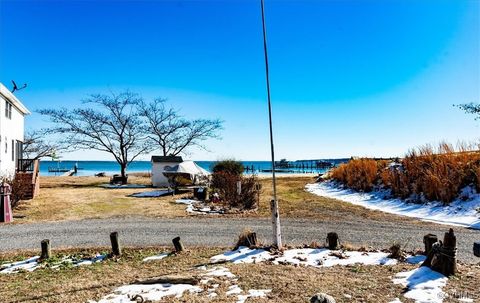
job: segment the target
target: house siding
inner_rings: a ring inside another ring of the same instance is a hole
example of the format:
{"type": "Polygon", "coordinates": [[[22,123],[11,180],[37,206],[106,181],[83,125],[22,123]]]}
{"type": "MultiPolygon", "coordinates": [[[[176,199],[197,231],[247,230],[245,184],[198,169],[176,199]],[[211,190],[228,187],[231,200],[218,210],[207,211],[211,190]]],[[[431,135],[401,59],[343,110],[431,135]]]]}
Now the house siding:
{"type": "Polygon", "coordinates": [[[0,94],[0,177],[11,177],[15,174],[16,160],[16,156],[12,159],[12,148],[14,149],[13,153],[17,155],[16,147],[18,141],[24,142],[24,114],[13,104],[12,109],[11,118],[6,117],[6,101],[8,101],[12,104],[3,94],[0,94]],[[12,147],[12,140],[15,144],[12,147]]]}

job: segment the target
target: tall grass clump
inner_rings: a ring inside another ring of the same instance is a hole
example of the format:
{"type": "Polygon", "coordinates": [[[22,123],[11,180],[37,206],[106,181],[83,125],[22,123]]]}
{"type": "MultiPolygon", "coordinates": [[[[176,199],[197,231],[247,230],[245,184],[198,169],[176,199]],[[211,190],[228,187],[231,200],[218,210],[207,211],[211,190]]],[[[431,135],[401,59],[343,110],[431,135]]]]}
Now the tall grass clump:
{"type": "Polygon", "coordinates": [[[456,148],[450,144],[444,142],[435,147],[427,145],[409,151],[403,159],[396,161],[378,161],[371,159],[357,159],[341,165],[332,171],[331,176],[334,180],[340,182],[353,189],[364,191],[370,191],[377,185],[390,189],[394,196],[402,198],[413,198],[420,200],[440,201],[447,205],[458,197],[462,189],[467,186],[474,186],[480,192],[480,151],[478,145],[459,144],[456,148]]]}
{"type": "Polygon", "coordinates": [[[337,181],[338,181],[353,189],[361,191],[371,191],[379,178],[379,170],[385,167],[386,163],[385,161],[378,161],[366,158],[362,158],[358,159],[353,159],[346,163],[344,163],[333,169],[330,176],[337,181]]]}

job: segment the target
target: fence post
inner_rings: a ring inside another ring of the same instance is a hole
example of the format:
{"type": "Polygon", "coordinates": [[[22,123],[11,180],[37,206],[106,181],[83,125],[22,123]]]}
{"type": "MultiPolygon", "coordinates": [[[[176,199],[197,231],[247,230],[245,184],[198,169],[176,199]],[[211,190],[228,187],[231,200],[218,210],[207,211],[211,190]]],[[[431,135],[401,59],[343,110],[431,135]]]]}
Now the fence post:
{"type": "Polygon", "coordinates": [[[112,232],[110,235],[111,246],[112,248],[112,255],[116,256],[120,256],[121,254],[121,248],[118,237],[118,232],[112,232]]]}
{"type": "Polygon", "coordinates": [[[177,237],[172,240],[172,241],[175,248],[175,251],[178,253],[184,251],[184,247],[182,243],[181,244],[181,240],[180,237],[177,237]]]}
{"type": "Polygon", "coordinates": [[[338,245],[338,234],[334,232],[329,232],[327,235],[328,246],[330,250],[334,250],[337,249],[338,245]]]}
{"type": "Polygon", "coordinates": [[[237,184],[237,195],[240,195],[242,190],[242,186],[241,181],[237,181],[236,186],[237,184]]]}
{"type": "Polygon", "coordinates": [[[43,260],[49,259],[51,256],[51,250],[50,243],[49,239],[45,239],[41,241],[41,254],[40,259],[43,260]]]}

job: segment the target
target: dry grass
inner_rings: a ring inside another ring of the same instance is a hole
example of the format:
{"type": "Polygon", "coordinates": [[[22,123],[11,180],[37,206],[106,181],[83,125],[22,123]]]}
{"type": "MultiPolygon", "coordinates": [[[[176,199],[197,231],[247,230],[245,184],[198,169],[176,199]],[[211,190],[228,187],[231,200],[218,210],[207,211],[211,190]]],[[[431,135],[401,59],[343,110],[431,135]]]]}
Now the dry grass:
{"type": "MultiPolygon", "coordinates": [[[[420,224],[429,224],[406,217],[394,215],[378,211],[373,211],[359,206],[329,198],[318,196],[305,191],[305,184],[314,182],[315,178],[311,177],[283,177],[277,179],[277,194],[279,202],[280,212],[282,217],[296,218],[319,219],[326,221],[349,221],[354,222],[360,219],[370,219],[378,221],[399,222],[410,222],[420,224]]],[[[260,203],[257,215],[265,217],[270,217],[270,202],[272,195],[272,183],[271,179],[260,179],[263,189],[260,199],[260,203]]]]}
{"type": "MultiPolygon", "coordinates": [[[[0,275],[0,298],[2,303],[25,302],[85,302],[90,299],[99,299],[110,292],[115,288],[138,280],[166,274],[185,273],[196,265],[207,263],[210,257],[221,252],[225,248],[192,248],[187,252],[154,262],[142,262],[143,258],[167,250],[163,247],[139,249],[124,249],[124,255],[118,260],[109,260],[103,263],[77,268],[63,268],[59,270],[41,269],[31,273],[23,273],[8,275],[0,275]]],[[[356,265],[343,267],[339,266],[327,268],[298,267],[288,265],[250,264],[233,265],[225,264],[239,278],[238,285],[243,289],[272,289],[267,299],[249,299],[248,302],[307,302],[314,293],[323,292],[333,295],[338,302],[389,302],[398,297],[404,302],[410,302],[402,297],[402,287],[392,284],[391,279],[397,272],[414,269],[414,266],[402,264],[394,266],[370,266],[356,265]]],[[[469,293],[471,298],[480,298],[477,279],[480,274],[480,265],[459,266],[459,274],[449,280],[446,290],[450,293],[469,293]]],[[[213,299],[202,295],[188,295],[179,299],[169,298],[165,302],[236,302],[236,297],[225,295],[226,286],[220,286],[219,296],[213,299]]],[[[33,254],[26,252],[22,254],[0,254],[0,260],[18,259],[33,254]]],[[[80,252],[68,250],[55,252],[57,256],[80,252]]],[[[99,251],[90,249],[82,252],[92,254],[99,251]]],[[[447,300],[443,302],[455,302],[447,300]]]]}
{"type": "MultiPolygon", "coordinates": [[[[75,220],[87,218],[104,218],[120,216],[133,215],[156,217],[170,217],[187,216],[184,205],[174,204],[174,200],[181,196],[169,196],[158,198],[138,198],[129,196],[134,193],[152,191],[152,188],[127,189],[108,189],[98,186],[109,182],[109,178],[85,177],[40,177],[41,184],[40,195],[32,200],[24,201],[14,212],[16,216],[25,216],[24,218],[16,220],[16,222],[54,221],[59,220],[75,220]]],[[[150,179],[143,177],[129,177],[129,182],[136,184],[150,184],[150,179]]]]}
{"type": "Polygon", "coordinates": [[[480,153],[477,146],[461,144],[455,149],[451,144],[441,143],[435,148],[429,145],[424,146],[409,152],[404,159],[400,160],[401,167],[386,167],[388,162],[369,159],[355,159],[334,169],[331,174],[332,178],[356,190],[371,191],[375,185],[383,185],[391,189],[394,195],[401,198],[416,197],[422,196],[431,201],[441,201],[447,204],[457,198],[462,188],[469,185],[476,186],[480,191],[480,153]]]}
{"type": "MultiPolygon", "coordinates": [[[[109,178],[83,177],[41,177],[41,186],[40,195],[34,199],[22,203],[14,212],[17,217],[24,217],[14,220],[17,223],[45,221],[74,220],[93,218],[106,218],[136,215],[148,217],[162,217],[169,218],[190,216],[186,213],[184,205],[174,203],[180,196],[169,196],[158,198],[137,198],[128,196],[134,193],[155,190],[151,188],[139,189],[106,189],[98,186],[107,182],[109,178]]],[[[280,208],[282,217],[316,219],[321,219],[325,221],[354,220],[365,218],[381,221],[403,221],[416,222],[412,219],[371,210],[333,199],[318,196],[305,191],[305,185],[314,181],[314,177],[297,177],[281,177],[277,179],[277,189],[280,208]]],[[[270,217],[270,202],[272,195],[272,186],[271,179],[263,178],[258,179],[262,186],[258,211],[225,215],[231,217],[270,217]]],[[[129,178],[132,183],[143,184],[148,184],[150,179],[142,177],[129,178]]]]}

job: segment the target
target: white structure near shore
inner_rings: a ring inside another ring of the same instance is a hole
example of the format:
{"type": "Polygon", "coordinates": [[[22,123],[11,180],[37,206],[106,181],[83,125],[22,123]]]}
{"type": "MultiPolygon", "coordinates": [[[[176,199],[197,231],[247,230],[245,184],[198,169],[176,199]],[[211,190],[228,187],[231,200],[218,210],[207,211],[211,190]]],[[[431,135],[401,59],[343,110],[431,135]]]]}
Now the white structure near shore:
{"type": "Polygon", "coordinates": [[[30,114],[29,110],[21,103],[19,99],[12,94],[1,82],[0,84],[0,177],[13,176],[15,173],[18,163],[18,159],[22,159],[24,135],[24,120],[25,116],[30,114]]]}
{"type": "Polygon", "coordinates": [[[170,168],[183,162],[182,157],[178,156],[152,156],[151,160],[152,164],[152,185],[155,187],[168,187],[169,185],[168,179],[163,173],[170,168]]]}

